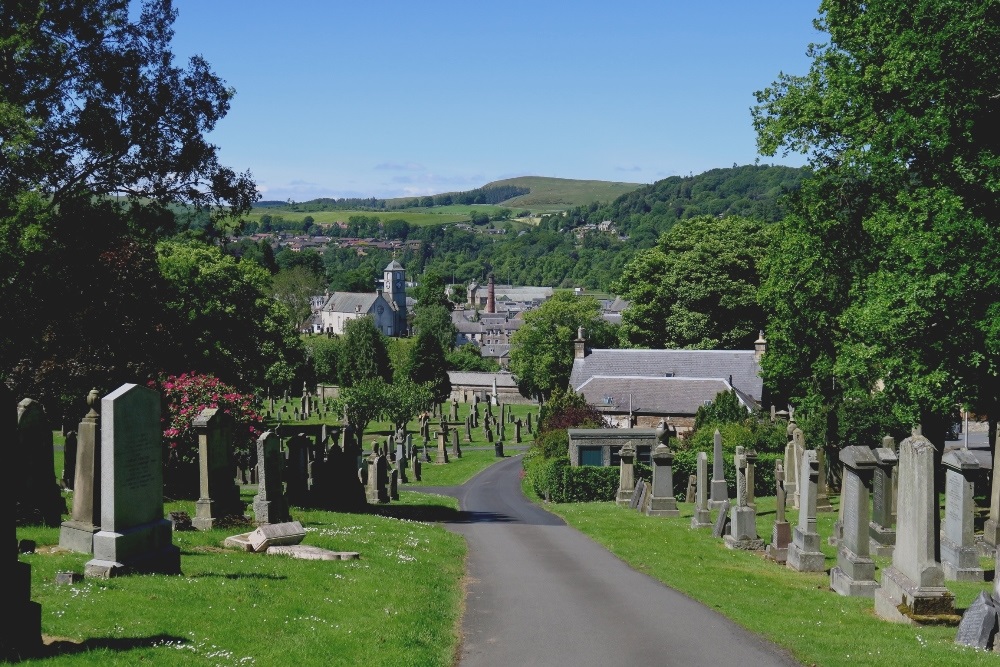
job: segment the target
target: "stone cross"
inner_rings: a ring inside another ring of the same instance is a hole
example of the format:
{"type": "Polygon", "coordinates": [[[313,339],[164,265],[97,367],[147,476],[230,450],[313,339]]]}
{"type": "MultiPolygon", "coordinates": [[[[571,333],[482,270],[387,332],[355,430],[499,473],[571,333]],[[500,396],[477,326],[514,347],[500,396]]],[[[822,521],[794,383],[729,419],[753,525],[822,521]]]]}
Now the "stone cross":
{"type": "MultiPolygon", "coordinates": [[[[792,439],[794,454],[794,461],[798,464],[797,468],[801,469],[801,463],[805,450],[804,432],[799,428],[795,427],[792,433],[792,439]]],[[[792,495],[792,504],[794,508],[801,509],[801,485],[797,483],[796,487],[792,495]]],[[[816,465],[818,469],[819,463],[817,459],[816,465]]],[[[817,473],[817,488],[818,486],[818,471],[817,473]]]]}
{"type": "Polygon", "coordinates": [[[758,536],[756,529],[756,512],[748,503],[747,482],[748,458],[747,453],[742,446],[737,446],[734,458],[737,482],[737,492],[736,505],[730,509],[730,533],[724,537],[726,546],[731,549],[758,550],[765,548],[763,542],[758,536]]]}
{"type": "Polygon", "coordinates": [[[735,451],[734,462],[736,473],[736,507],[747,507],[747,502],[746,477],[747,464],[743,446],[737,446],[735,451]]]}

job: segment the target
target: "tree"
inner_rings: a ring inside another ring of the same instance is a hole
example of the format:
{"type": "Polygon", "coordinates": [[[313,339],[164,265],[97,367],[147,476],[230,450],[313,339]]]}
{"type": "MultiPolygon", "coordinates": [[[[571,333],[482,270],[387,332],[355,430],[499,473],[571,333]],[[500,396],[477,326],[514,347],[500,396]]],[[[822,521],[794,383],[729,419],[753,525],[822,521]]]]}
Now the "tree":
{"type": "Polygon", "coordinates": [[[433,333],[426,331],[422,331],[417,336],[416,343],[411,352],[409,367],[409,379],[416,384],[425,384],[429,386],[433,399],[437,403],[441,403],[447,400],[451,392],[451,384],[447,371],[445,356],[440,343],[433,333]]]}
{"type": "Polygon", "coordinates": [[[386,402],[386,397],[389,391],[387,383],[380,377],[368,377],[360,380],[351,386],[342,388],[338,399],[336,403],[337,411],[344,415],[348,423],[352,428],[356,438],[356,443],[345,442],[345,453],[360,453],[364,451],[364,432],[369,424],[382,416],[386,402]]]}
{"type": "Polygon", "coordinates": [[[42,193],[53,209],[74,198],[107,195],[122,195],[132,206],[161,208],[168,203],[187,203],[198,208],[212,206],[219,218],[245,213],[259,197],[249,173],[240,175],[218,163],[217,148],[205,137],[228,112],[235,91],[210,70],[209,64],[199,56],[192,57],[185,68],[176,65],[170,47],[176,13],[168,2],[145,0],[137,14],[127,0],[96,0],[86,3],[3,3],[0,15],[0,77],[4,82],[0,111],[3,122],[0,169],[0,198],[5,204],[29,189],[42,193]]]}
{"type": "Polygon", "coordinates": [[[383,334],[376,327],[372,318],[366,316],[349,320],[344,327],[344,339],[339,366],[339,378],[341,387],[350,387],[363,381],[377,378],[389,383],[392,378],[392,368],[383,334]]]}
{"type": "Polygon", "coordinates": [[[453,321],[449,310],[437,303],[425,306],[418,306],[414,308],[412,326],[417,334],[426,333],[433,336],[438,342],[442,350],[446,353],[453,349],[457,336],[457,329],[453,321]]]}
{"type": "Polygon", "coordinates": [[[494,359],[482,357],[481,350],[477,345],[471,344],[465,344],[455,348],[446,354],[447,365],[449,370],[462,371],[495,372],[500,370],[500,366],[494,359]]]}
{"type": "Polygon", "coordinates": [[[301,266],[296,266],[289,269],[279,270],[271,279],[271,290],[275,299],[284,305],[292,315],[292,321],[299,327],[307,321],[312,313],[312,298],[323,293],[324,286],[321,278],[311,271],[301,266]]]}
{"type": "Polygon", "coordinates": [[[792,213],[782,225],[780,250],[769,259],[761,297],[772,317],[767,326],[769,349],[762,363],[766,383],[794,400],[829,408],[828,441],[861,444],[838,438],[842,422],[860,418],[874,392],[886,397],[895,425],[922,423],[924,434],[941,445],[948,414],[960,403],[996,418],[1000,395],[995,358],[1000,349],[998,273],[986,259],[997,254],[997,182],[1000,148],[993,121],[1000,107],[996,89],[1000,64],[995,55],[1000,36],[1000,7],[991,2],[881,0],[867,3],[825,0],[815,26],[829,34],[829,43],[810,46],[811,68],[805,76],[782,75],[769,87],[757,93],[753,116],[760,151],[765,155],[794,151],[806,154],[815,173],[792,203],[792,213]]]}
{"type": "Polygon", "coordinates": [[[383,414],[386,420],[393,424],[396,429],[405,428],[405,425],[422,411],[429,409],[434,399],[433,392],[429,384],[419,384],[406,380],[396,380],[391,385],[387,385],[383,414]]]}
{"type": "Polygon", "coordinates": [[[313,335],[304,338],[304,345],[307,358],[311,360],[314,379],[319,383],[330,384],[337,384],[339,380],[339,366],[341,355],[341,350],[344,340],[342,336],[313,335]]]}
{"type": "Polygon", "coordinates": [[[547,400],[554,390],[567,388],[573,360],[573,343],[580,328],[584,328],[589,343],[595,348],[610,345],[614,340],[613,327],[601,317],[601,307],[597,300],[591,297],[578,297],[569,292],[557,292],[539,307],[524,313],[524,324],[512,335],[510,355],[510,370],[517,379],[518,387],[521,394],[528,397],[540,397],[547,400]]]}
{"type": "Polygon", "coordinates": [[[225,382],[241,388],[263,388],[267,386],[287,386],[304,371],[304,349],[287,309],[270,295],[270,274],[254,263],[237,261],[214,247],[195,242],[182,243],[164,240],[157,247],[159,267],[168,289],[165,307],[173,323],[169,336],[176,354],[176,371],[191,370],[213,374],[225,382]]]}
{"type": "Polygon", "coordinates": [[[441,274],[434,271],[426,271],[413,291],[413,295],[417,303],[417,308],[423,308],[435,305],[443,307],[450,312],[453,308],[453,304],[448,300],[445,287],[445,281],[441,274]]]}
{"type": "Polygon", "coordinates": [[[661,236],[657,245],[635,255],[611,288],[631,304],[623,313],[619,335],[622,345],[653,348],[750,349],[764,323],[764,313],[756,301],[760,280],[758,264],[768,253],[771,243],[770,227],[765,223],[737,216],[723,217],[702,216],[682,221],[661,236]]]}

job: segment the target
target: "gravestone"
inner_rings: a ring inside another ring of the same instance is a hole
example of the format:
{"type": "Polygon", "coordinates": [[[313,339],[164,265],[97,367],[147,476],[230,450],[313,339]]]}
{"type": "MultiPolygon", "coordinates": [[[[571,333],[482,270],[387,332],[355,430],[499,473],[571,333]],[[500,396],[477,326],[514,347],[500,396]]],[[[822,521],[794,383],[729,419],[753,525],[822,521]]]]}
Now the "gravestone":
{"type": "Polygon", "coordinates": [[[465,437],[467,442],[470,443],[472,442],[472,435],[471,430],[472,428],[471,415],[468,415],[465,420],[465,437]]]}
{"type": "Polygon", "coordinates": [[[685,493],[685,503],[694,503],[696,498],[697,490],[697,475],[693,474],[689,475],[688,482],[685,493]]]}
{"type": "Polygon", "coordinates": [[[993,461],[991,481],[991,490],[989,515],[984,524],[983,538],[986,544],[993,548],[1000,546],[1000,456],[994,456],[993,461]]]}
{"type": "Polygon", "coordinates": [[[944,571],[936,559],[936,553],[938,500],[934,487],[934,446],[923,435],[915,434],[904,440],[899,447],[899,463],[898,510],[895,547],[891,566],[882,570],[881,587],[875,594],[875,612],[880,618],[893,622],[917,625],[933,620],[946,621],[955,614],[954,595],[944,586],[944,571]]]}
{"type": "Polygon", "coordinates": [[[440,464],[445,464],[449,462],[446,446],[447,433],[443,431],[438,431],[436,435],[437,437],[437,451],[435,463],[440,464]]]}
{"type": "Polygon", "coordinates": [[[522,436],[521,432],[522,428],[522,423],[520,417],[514,422],[515,432],[515,443],[518,444],[522,443],[522,436]]]}
{"type": "Polygon", "coordinates": [[[458,430],[451,430],[452,448],[452,454],[457,458],[462,458],[462,453],[459,442],[459,437],[458,430]]]}
{"type": "Polygon", "coordinates": [[[638,509],[641,511],[643,501],[647,492],[647,486],[644,480],[638,479],[636,483],[631,499],[629,501],[629,509],[638,509]]]}
{"type": "Polygon", "coordinates": [[[421,481],[422,463],[419,458],[414,458],[412,463],[412,467],[415,481],[419,482],[421,481]]]}
{"type": "Polygon", "coordinates": [[[783,465],[786,477],[785,485],[786,497],[786,502],[790,502],[797,488],[798,471],[801,466],[801,462],[797,457],[797,453],[793,436],[795,429],[798,427],[794,417],[794,409],[788,405],[788,422],[786,426],[786,448],[785,448],[783,465]]]}
{"type": "Polygon", "coordinates": [[[817,512],[833,512],[834,508],[831,503],[829,498],[827,480],[827,473],[828,467],[826,463],[825,449],[821,446],[816,448],[818,465],[817,494],[817,512]]]}
{"type": "Polygon", "coordinates": [[[964,613],[958,627],[955,643],[984,650],[994,649],[1000,613],[996,599],[988,591],[981,591],[977,597],[964,613]]]}
{"type": "Polygon", "coordinates": [[[127,383],[101,399],[101,530],[93,536],[93,558],[84,565],[84,577],[107,578],[134,572],[175,574],[180,572],[180,549],[172,543],[172,523],[164,517],[161,412],[161,399],[158,392],[140,385],[127,383]]]}
{"type": "Polygon", "coordinates": [[[70,519],[62,523],[60,530],[59,546],[75,552],[93,554],[93,537],[100,529],[101,518],[100,483],[100,418],[99,414],[100,398],[98,391],[94,389],[87,395],[88,412],[82,419],[78,426],[77,461],[70,519]]]}
{"type": "Polygon", "coordinates": [[[399,500],[400,498],[398,489],[399,479],[399,470],[394,468],[389,470],[389,477],[388,492],[390,500],[399,500]]]}
{"type": "Polygon", "coordinates": [[[713,536],[717,538],[724,538],[729,532],[731,526],[730,521],[730,500],[726,498],[720,508],[713,527],[713,536]]]}
{"type": "Polygon", "coordinates": [[[495,443],[494,447],[495,451],[495,457],[500,458],[504,458],[504,444],[502,440],[500,440],[495,443]]]}
{"type": "Polygon", "coordinates": [[[759,537],[756,530],[756,514],[754,509],[748,505],[747,476],[748,462],[745,450],[742,446],[737,446],[734,459],[737,481],[736,505],[730,511],[730,527],[729,534],[724,537],[726,546],[731,549],[748,550],[760,550],[764,548],[764,543],[759,537]]]}
{"type": "MultiPolygon", "coordinates": [[[[804,432],[796,426],[792,432],[792,441],[794,452],[794,461],[798,464],[797,469],[800,473],[802,469],[801,462],[804,456],[806,450],[805,445],[804,432]]],[[[795,490],[792,494],[792,507],[796,509],[801,509],[801,504],[802,486],[806,483],[797,477],[795,490]]],[[[818,460],[817,463],[817,477],[815,481],[818,488],[818,460]]]]}
{"type": "Polygon", "coordinates": [[[711,487],[711,497],[709,501],[709,509],[718,510],[721,506],[723,502],[728,500],[728,490],[724,474],[724,468],[722,438],[720,431],[716,429],[714,435],[713,462],[713,475],[711,487]]]}
{"type": "Polygon", "coordinates": [[[792,541],[789,545],[786,560],[786,566],[797,571],[810,572],[821,572],[825,570],[823,554],[820,549],[820,538],[816,528],[815,498],[818,475],[818,469],[815,452],[811,450],[807,450],[802,453],[799,472],[797,476],[801,507],[799,513],[799,521],[793,530],[792,541]]]}
{"type": "Polygon", "coordinates": [[[53,431],[41,403],[27,397],[17,405],[17,443],[9,453],[10,459],[7,464],[18,472],[12,481],[14,489],[15,515],[20,522],[35,524],[44,524],[51,527],[60,526],[63,514],[66,510],[66,504],[55,475],[53,431]]]}
{"type": "Polygon", "coordinates": [[[680,515],[674,495],[673,484],[672,464],[674,456],[667,445],[661,443],[655,447],[651,455],[653,466],[651,496],[646,514],[652,516],[668,516],[675,517],[680,515]]]}
{"type": "Polygon", "coordinates": [[[458,402],[457,398],[452,400],[451,405],[451,413],[450,417],[451,421],[458,421],[458,402]]]}
{"type": "Polygon", "coordinates": [[[620,451],[620,464],[619,487],[616,501],[619,506],[624,506],[629,504],[633,497],[636,484],[634,473],[634,466],[635,448],[632,442],[628,441],[620,451]]]}
{"type": "Polygon", "coordinates": [[[691,528],[697,528],[708,527],[712,525],[708,501],[708,474],[707,453],[702,451],[697,453],[697,484],[694,514],[691,521],[691,528]]]}
{"type": "Polygon", "coordinates": [[[755,450],[751,449],[745,451],[744,455],[746,463],[745,484],[746,490],[747,506],[756,511],[755,494],[755,467],[758,456],[755,450]]]}
{"type": "Polygon", "coordinates": [[[60,482],[62,488],[71,490],[74,488],[76,459],[78,450],[78,436],[76,430],[70,430],[65,433],[64,438],[63,452],[64,456],[63,463],[63,473],[60,482]]]}
{"type": "Polygon", "coordinates": [[[870,542],[870,553],[882,557],[891,557],[895,543],[895,536],[893,510],[893,472],[898,461],[895,451],[895,442],[890,436],[882,439],[883,446],[874,450],[880,464],[874,469],[872,487],[872,518],[869,526],[870,542]]]}
{"type": "MultiPolygon", "coordinates": [[[[2,558],[7,563],[3,599],[0,608],[5,612],[3,621],[0,625],[0,660],[15,662],[35,656],[42,647],[41,616],[41,605],[31,600],[31,565],[19,560],[16,526],[16,518],[11,512],[5,512],[3,518],[7,556],[2,558]]],[[[13,396],[4,383],[0,382],[0,405],[2,409],[0,416],[0,444],[8,455],[17,445],[17,405],[13,396]]],[[[0,466],[0,502],[5,509],[14,505],[15,478],[19,473],[18,469],[10,465],[0,466]]]]}
{"type": "Polygon", "coordinates": [[[831,588],[840,595],[873,597],[879,584],[875,581],[875,565],[869,554],[869,490],[871,486],[873,473],[878,465],[878,459],[868,446],[846,446],[840,452],[840,460],[844,467],[844,472],[840,502],[844,509],[843,537],[838,547],[837,565],[830,572],[831,588]]]}
{"type": "Polygon", "coordinates": [[[765,550],[765,557],[777,563],[782,564],[786,563],[788,546],[791,540],[791,527],[785,516],[785,494],[784,483],[785,473],[781,462],[776,460],[775,465],[776,499],[776,515],[772,530],[771,542],[767,546],[765,550]]]}
{"type": "Polygon", "coordinates": [[[374,449],[368,459],[367,499],[370,504],[387,504],[390,500],[388,485],[389,481],[388,470],[388,463],[385,457],[379,454],[376,448],[374,449]]]}
{"type": "Polygon", "coordinates": [[[234,421],[230,415],[215,408],[204,408],[192,424],[197,434],[199,445],[200,495],[195,508],[195,516],[192,520],[192,526],[199,530],[210,530],[223,518],[243,515],[245,507],[241,500],[239,487],[235,483],[235,468],[232,461],[234,421]]]}
{"type": "Polygon", "coordinates": [[[975,482],[981,470],[978,459],[969,450],[953,450],[943,455],[941,462],[945,469],[946,485],[945,515],[941,535],[940,551],[941,563],[946,580],[961,581],[984,581],[984,572],[979,563],[979,552],[974,540],[975,482]]]}
{"type": "Polygon", "coordinates": [[[274,431],[269,430],[260,435],[256,441],[258,465],[257,463],[258,492],[255,496],[252,505],[256,523],[261,524],[291,522],[287,503],[285,498],[282,477],[283,460],[280,439],[274,431]]]}
{"type": "Polygon", "coordinates": [[[531,434],[533,433],[532,426],[532,413],[529,412],[526,417],[526,423],[527,431],[530,435],[531,434]]]}

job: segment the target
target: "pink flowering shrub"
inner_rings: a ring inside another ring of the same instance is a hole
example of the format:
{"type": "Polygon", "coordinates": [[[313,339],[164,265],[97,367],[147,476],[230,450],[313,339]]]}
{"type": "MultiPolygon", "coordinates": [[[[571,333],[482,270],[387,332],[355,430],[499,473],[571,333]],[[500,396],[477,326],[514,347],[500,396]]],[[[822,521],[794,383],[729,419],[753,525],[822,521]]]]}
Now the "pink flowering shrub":
{"type": "Polygon", "coordinates": [[[233,441],[235,460],[245,460],[254,450],[256,440],[263,431],[263,417],[260,413],[258,399],[252,395],[239,393],[214,376],[192,372],[179,375],[161,376],[158,380],[150,382],[150,386],[160,392],[164,400],[165,409],[162,418],[164,441],[167,447],[167,463],[192,463],[198,460],[198,442],[193,423],[204,408],[217,408],[232,417],[234,422],[233,441]]]}

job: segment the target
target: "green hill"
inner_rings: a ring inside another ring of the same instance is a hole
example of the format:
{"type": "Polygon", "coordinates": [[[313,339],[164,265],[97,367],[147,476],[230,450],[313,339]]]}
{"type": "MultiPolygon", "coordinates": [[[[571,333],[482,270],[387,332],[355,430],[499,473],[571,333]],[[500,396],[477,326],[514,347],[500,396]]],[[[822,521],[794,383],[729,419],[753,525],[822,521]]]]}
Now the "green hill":
{"type": "Polygon", "coordinates": [[[526,176],[492,182],[484,186],[483,189],[499,186],[512,186],[530,189],[529,193],[506,200],[501,205],[510,208],[530,209],[534,212],[565,210],[573,207],[587,205],[596,201],[604,203],[610,202],[622,195],[644,187],[644,184],[633,183],[526,176]]]}

